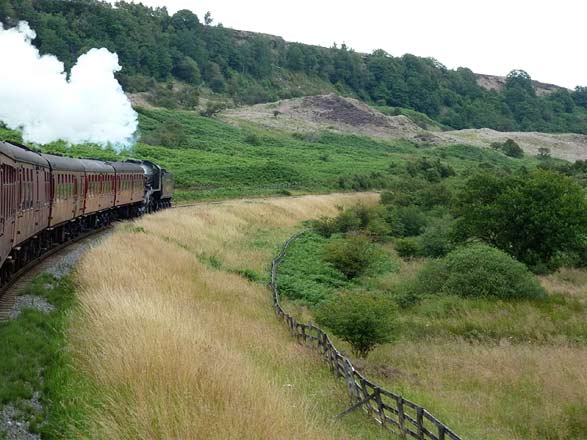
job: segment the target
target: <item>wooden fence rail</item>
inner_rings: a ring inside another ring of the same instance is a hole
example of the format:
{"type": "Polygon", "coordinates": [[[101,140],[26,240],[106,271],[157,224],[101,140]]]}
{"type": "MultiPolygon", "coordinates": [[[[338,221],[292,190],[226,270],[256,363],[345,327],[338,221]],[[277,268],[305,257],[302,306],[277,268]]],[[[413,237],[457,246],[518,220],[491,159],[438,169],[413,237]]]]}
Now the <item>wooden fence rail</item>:
{"type": "Polygon", "coordinates": [[[279,318],[284,320],[291,332],[300,342],[312,347],[321,354],[334,374],[345,381],[351,401],[352,407],[338,416],[343,416],[360,406],[382,426],[400,434],[402,438],[411,438],[421,440],[463,440],[459,436],[432,415],[424,408],[394,393],[388,391],[373,383],[361,375],[353,366],[350,360],[338,351],[326,333],[318,327],[312,324],[301,323],[283,309],[279,301],[277,277],[277,270],[290,245],[303,235],[307,231],[302,231],[289,239],[277,257],[273,260],[271,270],[271,285],[275,311],[279,318]]]}

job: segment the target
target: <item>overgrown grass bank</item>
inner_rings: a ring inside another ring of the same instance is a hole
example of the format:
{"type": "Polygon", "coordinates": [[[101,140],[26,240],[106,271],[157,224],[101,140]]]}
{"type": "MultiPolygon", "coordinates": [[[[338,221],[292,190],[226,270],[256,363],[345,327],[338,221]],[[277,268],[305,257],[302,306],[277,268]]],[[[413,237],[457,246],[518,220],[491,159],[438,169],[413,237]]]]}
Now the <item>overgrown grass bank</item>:
{"type": "MultiPolygon", "coordinates": [[[[68,323],[67,315],[75,304],[75,286],[69,277],[58,279],[45,273],[32,281],[22,293],[47,302],[53,309],[48,313],[31,308],[24,308],[17,318],[0,323],[0,410],[7,405],[15,409],[15,422],[24,423],[30,433],[37,434],[49,439],[64,439],[62,428],[66,418],[69,424],[78,418],[75,402],[74,375],[70,377],[70,355],[65,349],[66,344],[64,331],[68,323]]],[[[5,433],[0,429],[0,438],[4,438],[5,433]]]]}
{"type": "Polygon", "coordinates": [[[101,404],[96,404],[96,396],[80,395],[78,402],[87,422],[81,432],[77,425],[69,425],[69,437],[126,439],[191,438],[235,439],[240,438],[390,438],[387,434],[359,411],[335,423],[332,417],[346,408],[347,402],[344,386],[336,382],[318,357],[295,342],[273,313],[271,297],[266,287],[268,264],[284,240],[298,228],[301,220],[337,212],[335,205],[349,205],[360,199],[367,203],[376,203],[377,194],[359,196],[341,195],[226,202],[167,211],[143,218],[132,224],[119,225],[113,235],[84,256],[79,269],[80,307],[76,311],[68,338],[75,356],[75,366],[85,378],[96,385],[101,404]]]}

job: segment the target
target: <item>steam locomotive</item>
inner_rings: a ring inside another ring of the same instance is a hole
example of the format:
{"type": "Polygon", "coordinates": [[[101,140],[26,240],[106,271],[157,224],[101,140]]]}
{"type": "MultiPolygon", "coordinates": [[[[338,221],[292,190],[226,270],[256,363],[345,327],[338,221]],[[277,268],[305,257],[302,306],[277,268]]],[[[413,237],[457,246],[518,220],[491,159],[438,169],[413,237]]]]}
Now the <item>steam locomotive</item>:
{"type": "Polygon", "coordinates": [[[4,285],[14,273],[51,248],[92,230],[100,228],[118,219],[128,219],[171,206],[174,182],[171,174],[153,162],[142,160],[131,160],[124,162],[106,162],[97,160],[77,159],[40,153],[17,143],[0,141],[0,285],[4,285]]]}

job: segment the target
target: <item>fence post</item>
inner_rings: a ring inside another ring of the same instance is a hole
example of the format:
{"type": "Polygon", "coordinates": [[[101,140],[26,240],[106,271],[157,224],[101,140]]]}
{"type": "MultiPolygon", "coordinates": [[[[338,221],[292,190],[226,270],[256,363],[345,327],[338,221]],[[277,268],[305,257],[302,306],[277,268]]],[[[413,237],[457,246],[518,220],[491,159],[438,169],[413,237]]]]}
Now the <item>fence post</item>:
{"type": "Polygon", "coordinates": [[[381,420],[382,426],[386,426],[386,420],[385,413],[381,396],[381,390],[378,386],[375,390],[375,402],[376,400],[379,416],[381,420]]]}
{"type": "Polygon", "coordinates": [[[445,440],[445,427],[443,425],[439,425],[439,440],[445,440]]]}
{"type": "MultiPolygon", "coordinates": [[[[366,399],[370,397],[372,395],[370,395],[366,384],[366,380],[362,377],[361,378],[361,388],[363,395],[363,399],[366,399]]],[[[370,402],[368,402],[367,405],[367,411],[369,415],[372,415],[373,411],[370,402]]]]}
{"type": "Polygon", "coordinates": [[[422,407],[418,407],[417,410],[418,439],[420,440],[424,440],[424,434],[423,417],[423,413],[424,411],[422,407]]]}
{"type": "Polygon", "coordinates": [[[406,438],[405,418],[404,405],[404,400],[402,396],[398,396],[397,400],[398,408],[398,417],[399,427],[401,434],[402,438],[406,438]]]}

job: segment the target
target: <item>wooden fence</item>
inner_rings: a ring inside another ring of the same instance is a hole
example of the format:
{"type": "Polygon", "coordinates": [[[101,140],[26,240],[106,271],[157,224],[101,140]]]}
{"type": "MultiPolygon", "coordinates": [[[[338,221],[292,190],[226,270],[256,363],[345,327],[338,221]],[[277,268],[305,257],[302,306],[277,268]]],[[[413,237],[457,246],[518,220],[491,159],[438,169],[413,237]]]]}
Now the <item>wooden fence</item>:
{"type": "Polygon", "coordinates": [[[309,345],[318,351],[326,361],[335,375],[345,381],[351,401],[351,406],[336,417],[341,417],[360,407],[374,418],[383,427],[399,433],[402,438],[412,438],[420,440],[462,440],[459,436],[422,407],[373,383],[360,374],[353,366],[350,360],[339,352],[331,341],[327,333],[315,325],[300,323],[283,309],[279,301],[277,277],[277,270],[290,245],[307,231],[302,231],[289,239],[285,244],[282,250],[272,263],[271,274],[271,286],[273,293],[274,307],[278,316],[285,321],[292,334],[302,343],[309,345]]]}

